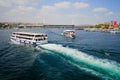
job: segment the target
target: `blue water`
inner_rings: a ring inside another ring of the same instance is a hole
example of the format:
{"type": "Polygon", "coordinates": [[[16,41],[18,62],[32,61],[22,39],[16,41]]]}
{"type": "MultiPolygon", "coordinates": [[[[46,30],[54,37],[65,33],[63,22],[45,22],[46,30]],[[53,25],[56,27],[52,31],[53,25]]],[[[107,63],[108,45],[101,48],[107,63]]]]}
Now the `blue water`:
{"type": "Polygon", "coordinates": [[[84,31],[76,30],[76,38],[74,39],[67,38],[60,34],[64,31],[62,30],[69,29],[67,28],[33,28],[31,29],[22,29],[16,30],[12,29],[0,30],[0,80],[120,80],[120,34],[113,34],[101,32],[88,32],[84,31]],[[15,44],[13,44],[10,40],[10,35],[15,31],[36,32],[42,32],[47,34],[48,38],[49,44],[38,46],[27,45],[19,44],[21,45],[15,44]]]}

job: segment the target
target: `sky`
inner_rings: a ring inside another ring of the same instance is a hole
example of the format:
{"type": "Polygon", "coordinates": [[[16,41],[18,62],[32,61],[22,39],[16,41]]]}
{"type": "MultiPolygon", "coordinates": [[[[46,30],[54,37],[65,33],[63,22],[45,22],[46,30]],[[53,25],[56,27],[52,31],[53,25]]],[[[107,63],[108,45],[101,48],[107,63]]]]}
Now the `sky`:
{"type": "Polygon", "coordinates": [[[91,25],[96,24],[113,21],[114,20],[118,20],[116,21],[120,22],[120,0],[0,0],[0,22],[25,22],[36,23],[53,24],[66,24],[83,25],[91,25]]]}

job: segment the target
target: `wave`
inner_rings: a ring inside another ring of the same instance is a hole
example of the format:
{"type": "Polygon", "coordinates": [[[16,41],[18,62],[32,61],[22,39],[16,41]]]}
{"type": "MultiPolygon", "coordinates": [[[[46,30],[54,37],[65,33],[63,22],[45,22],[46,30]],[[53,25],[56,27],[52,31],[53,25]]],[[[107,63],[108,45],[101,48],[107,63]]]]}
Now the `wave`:
{"type": "MultiPolygon", "coordinates": [[[[83,52],[79,51],[78,50],[67,47],[63,47],[62,45],[56,44],[47,44],[43,45],[40,45],[41,48],[48,50],[54,51],[61,54],[65,56],[67,56],[74,60],[75,61],[79,62],[89,67],[85,68],[82,68],[87,71],[88,69],[88,72],[91,71],[90,68],[91,70],[92,68],[92,73],[94,69],[94,72],[98,73],[98,72],[103,74],[105,76],[109,77],[110,80],[112,78],[116,80],[120,79],[120,64],[114,61],[106,59],[102,59],[95,57],[91,55],[89,55],[83,52]]],[[[79,66],[81,65],[75,64],[73,65],[79,66]]]]}

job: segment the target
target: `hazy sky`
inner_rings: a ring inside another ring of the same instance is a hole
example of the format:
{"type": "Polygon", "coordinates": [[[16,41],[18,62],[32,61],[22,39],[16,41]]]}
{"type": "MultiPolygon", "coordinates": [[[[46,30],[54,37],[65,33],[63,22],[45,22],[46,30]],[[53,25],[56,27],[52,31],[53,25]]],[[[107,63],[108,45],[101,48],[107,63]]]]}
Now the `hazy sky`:
{"type": "Polygon", "coordinates": [[[116,21],[120,22],[120,0],[0,0],[0,22],[28,22],[39,23],[56,24],[74,24],[79,25],[88,24],[92,24],[101,23],[113,20],[118,20],[116,21]]]}

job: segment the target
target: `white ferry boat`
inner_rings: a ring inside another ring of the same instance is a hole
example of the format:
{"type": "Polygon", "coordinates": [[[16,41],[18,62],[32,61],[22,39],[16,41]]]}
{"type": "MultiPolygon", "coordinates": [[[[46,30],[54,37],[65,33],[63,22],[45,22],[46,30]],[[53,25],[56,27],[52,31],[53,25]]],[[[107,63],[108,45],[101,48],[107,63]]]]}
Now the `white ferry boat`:
{"type": "Polygon", "coordinates": [[[73,30],[64,30],[63,33],[64,36],[72,38],[75,38],[75,31],[73,30]]]}
{"type": "Polygon", "coordinates": [[[11,36],[11,41],[15,42],[28,44],[39,45],[48,43],[47,39],[47,35],[43,33],[35,33],[21,32],[13,32],[11,36]]]}

